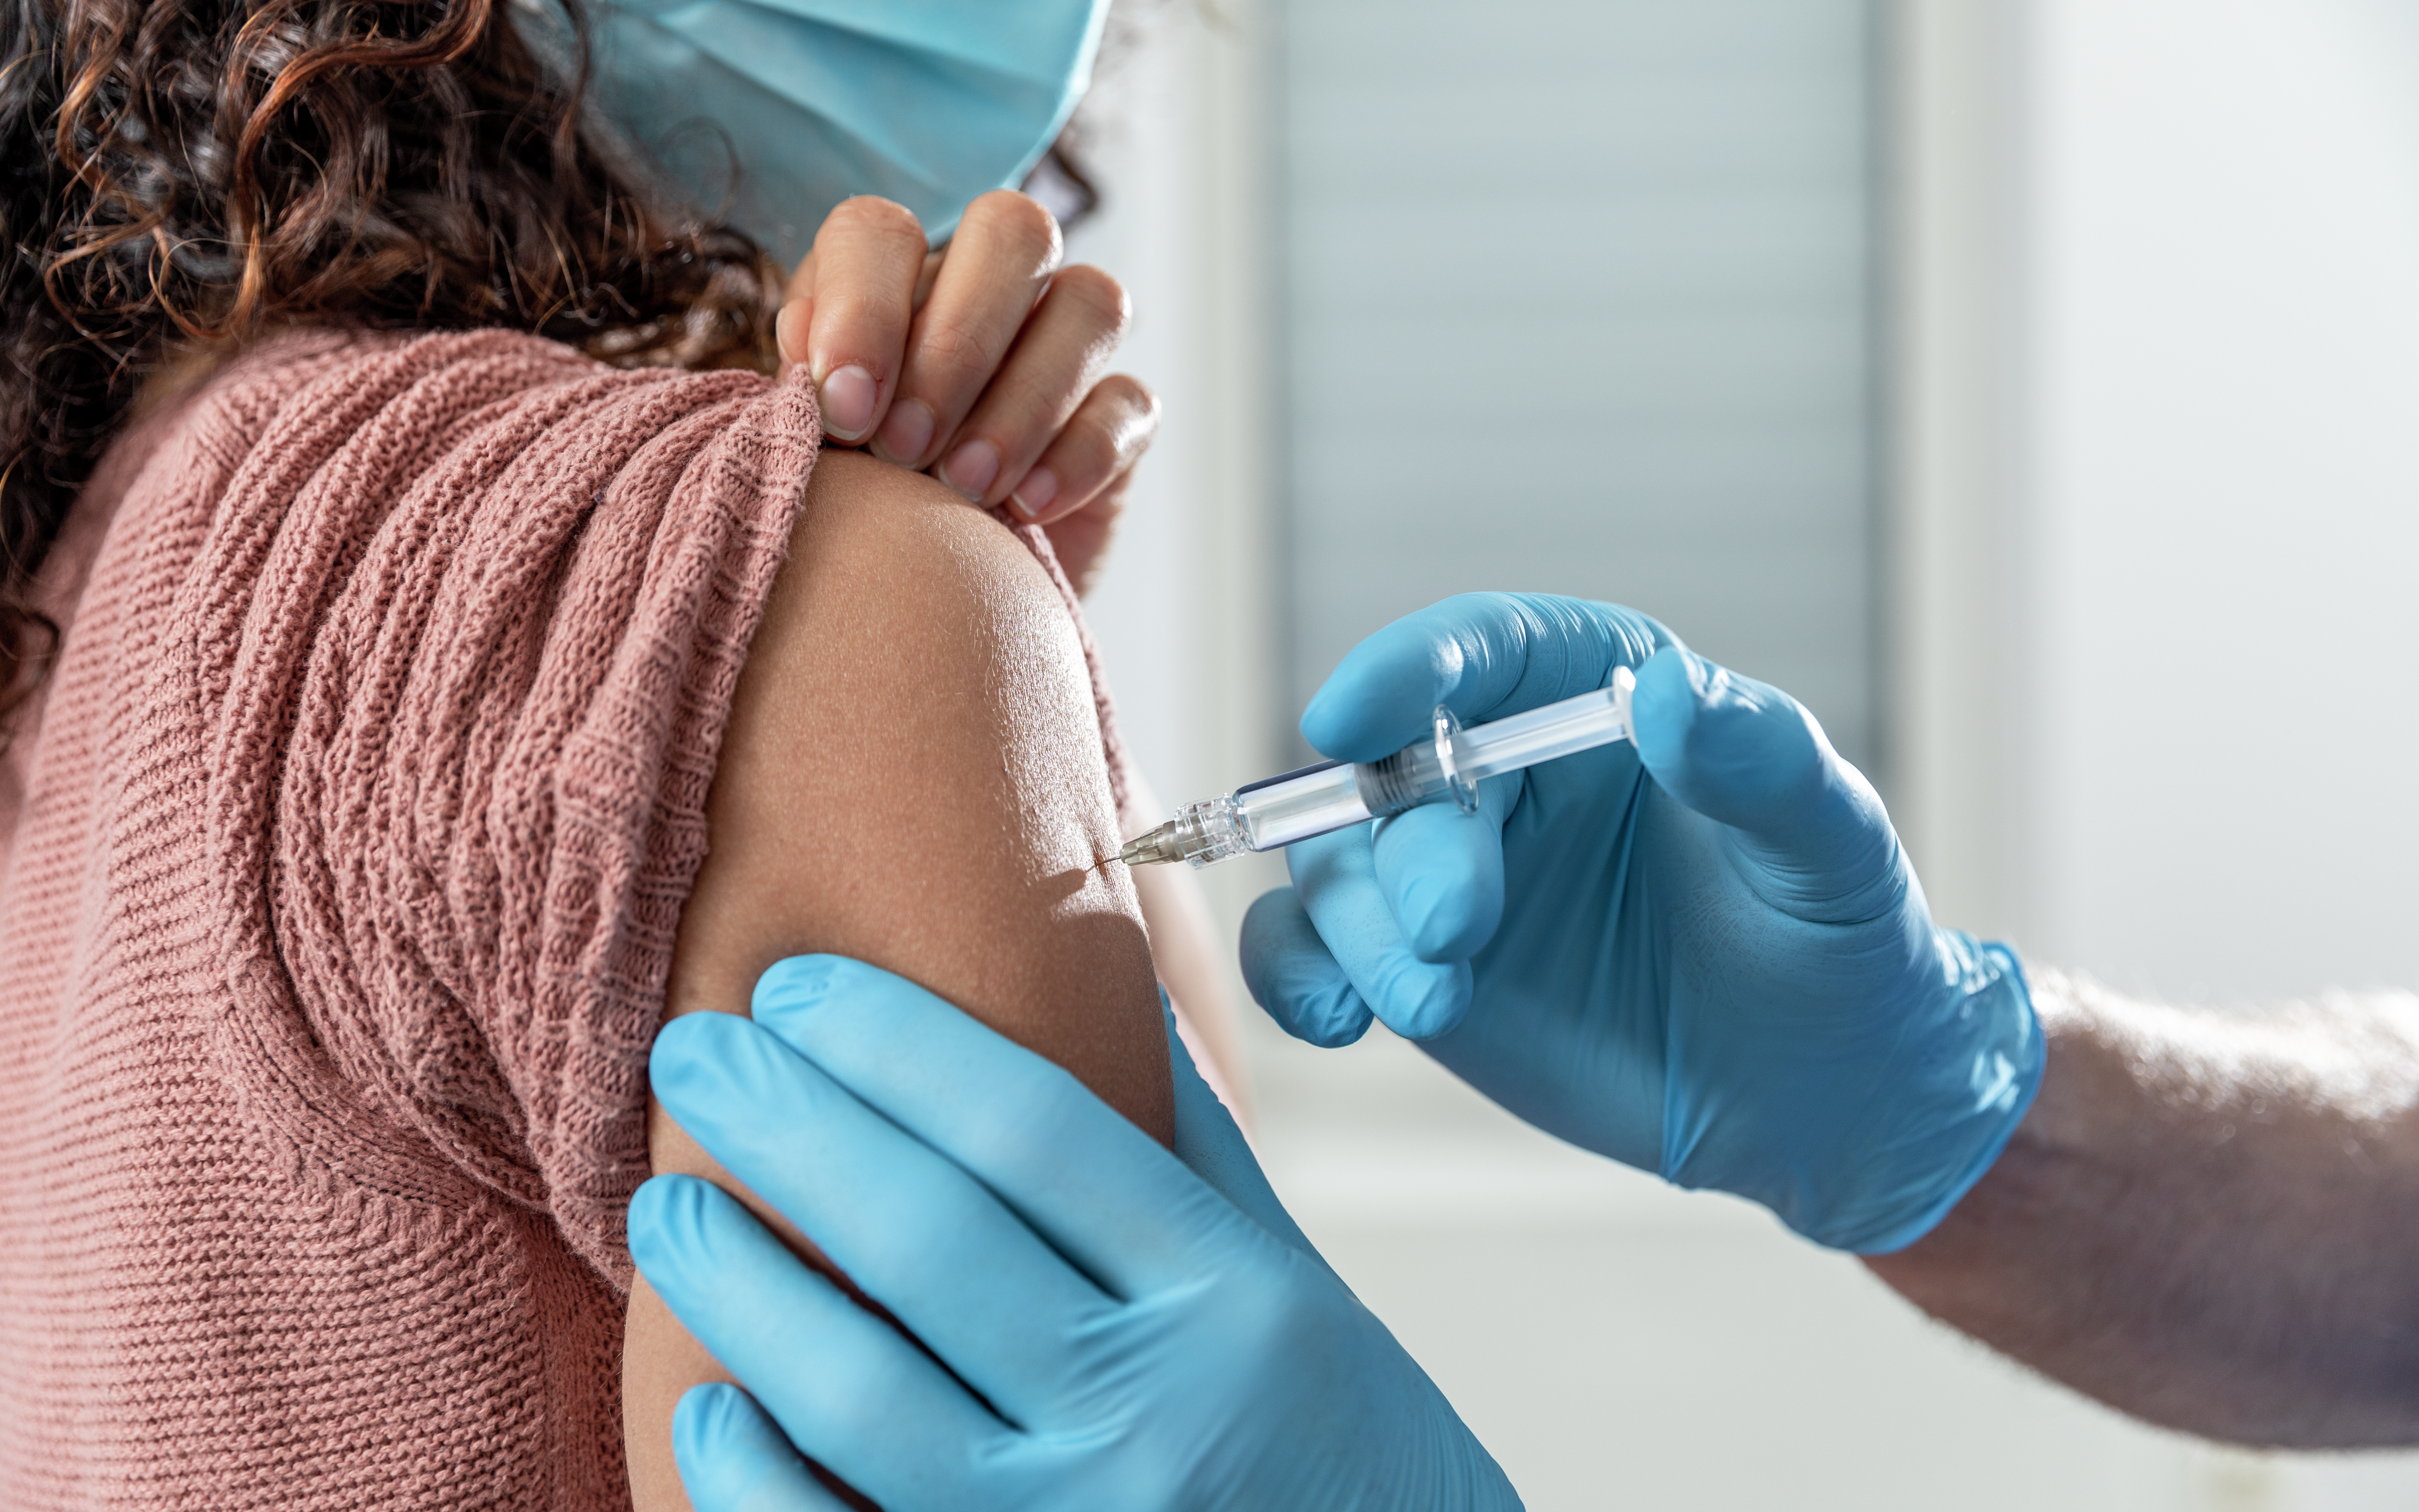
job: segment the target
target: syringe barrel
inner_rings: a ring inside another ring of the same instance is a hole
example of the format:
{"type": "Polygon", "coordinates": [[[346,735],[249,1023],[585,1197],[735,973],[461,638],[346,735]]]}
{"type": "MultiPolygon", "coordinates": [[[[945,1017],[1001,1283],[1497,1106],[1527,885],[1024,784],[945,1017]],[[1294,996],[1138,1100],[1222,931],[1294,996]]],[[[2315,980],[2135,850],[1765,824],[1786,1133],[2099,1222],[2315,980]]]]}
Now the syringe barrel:
{"type": "Polygon", "coordinates": [[[1323,763],[1240,789],[1227,796],[1234,809],[1236,827],[1251,851],[1271,850],[1373,818],[1394,815],[1446,795],[1450,790],[1437,745],[1419,741],[1381,762],[1371,764],[1323,763]]]}
{"type": "Polygon", "coordinates": [[[1171,848],[1151,858],[1183,858],[1196,868],[1250,852],[1272,850],[1377,817],[1390,816],[1449,795],[1471,805],[1478,781],[1628,736],[1632,675],[1620,668],[1610,687],[1466,730],[1440,708],[1434,740],[1414,742],[1388,758],[1368,764],[1328,762],[1274,777],[1215,798],[1186,805],[1157,835],[1171,848]]]}
{"type": "Polygon", "coordinates": [[[1372,818],[1351,764],[1328,762],[1239,789],[1229,796],[1236,807],[1239,826],[1250,849],[1260,852],[1273,849],[1372,818]]]}
{"type": "Polygon", "coordinates": [[[1630,736],[1630,701],[1636,679],[1627,668],[1617,669],[1610,687],[1466,729],[1462,733],[1463,773],[1472,782],[1535,764],[1630,736]]]}
{"type": "Polygon", "coordinates": [[[1616,670],[1611,686],[1476,726],[1464,727],[1440,707],[1434,739],[1415,742],[1385,760],[1354,768],[1364,804],[1374,816],[1389,816],[1451,795],[1474,802],[1475,785],[1482,780],[1628,737],[1634,675],[1626,668],[1616,670]]]}
{"type": "Polygon", "coordinates": [[[1269,779],[1218,797],[1185,805],[1172,820],[1174,849],[1191,865],[1198,868],[1251,852],[1271,850],[1371,819],[1371,810],[1364,803],[1351,764],[1328,762],[1269,779]]]}

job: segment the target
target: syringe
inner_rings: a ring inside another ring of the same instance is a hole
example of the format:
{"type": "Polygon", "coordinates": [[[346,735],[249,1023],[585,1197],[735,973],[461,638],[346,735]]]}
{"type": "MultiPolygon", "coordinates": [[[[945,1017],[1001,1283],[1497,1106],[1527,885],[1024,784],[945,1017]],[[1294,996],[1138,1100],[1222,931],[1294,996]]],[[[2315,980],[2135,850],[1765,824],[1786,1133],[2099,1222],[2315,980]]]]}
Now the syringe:
{"type": "Polygon", "coordinates": [[[1629,668],[1619,668],[1608,687],[1467,728],[1441,703],[1434,709],[1432,739],[1414,742],[1388,758],[1370,764],[1324,763],[1241,787],[1221,797],[1187,804],[1168,822],[1127,843],[1118,857],[1131,866],[1183,860],[1197,868],[1250,852],[1266,851],[1449,796],[1466,812],[1475,811],[1478,781],[1631,736],[1630,709],[1635,679],[1629,668]]]}

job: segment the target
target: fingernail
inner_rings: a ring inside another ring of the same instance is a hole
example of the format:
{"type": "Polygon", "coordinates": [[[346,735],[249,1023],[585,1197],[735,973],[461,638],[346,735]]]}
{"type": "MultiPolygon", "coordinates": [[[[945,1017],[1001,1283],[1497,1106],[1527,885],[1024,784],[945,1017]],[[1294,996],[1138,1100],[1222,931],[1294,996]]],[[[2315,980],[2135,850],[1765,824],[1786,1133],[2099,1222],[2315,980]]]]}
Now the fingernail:
{"type": "Polygon", "coordinates": [[[873,377],[864,368],[849,364],[828,374],[822,384],[820,400],[824,427],[827,435],[849,442],[860,440],[871,426],[878,388],[873,377]]]}
{"type": "Polygon", "coordinates": [[[932,439],[934,417],[932,411],[921,401],[910,399],[894,404],[879,430],[878,448],[887,460],[911,466],[920,459],[932,439]]]}
{"type": "Polygon", "coordinates": [[[1028,519],[1036,518],[1052,502],[1059,489],[1059,483],[1052,470],[1042,466],[1037,466],[1029,471],[1011,496],[1011,500],[1019,513],[1028,519]]]}
{"type": "Polygon", "coordinates": [[[782,362],[795,363],[806,360],[810,309],[804,300],[786,302],[777,316],[776,328],[777,347],[782,362]]]}
{"type": "Polygon", "coordinates": [[[838,964],[835,958],[823,955],[788,957],[772,964],[760,977],[751,995],[751,1017],[763,1025],[787,1011],[809,1010],[819,1004],[827,994],[838,964]]]}
{"type": "Polygon", "coordinates": [[[971,501],[978,502],[996,476],[999,465],[999,453],[989,440],[978,440],[963,445],[949,457],[941,470],[943,480],[971,501]]]}

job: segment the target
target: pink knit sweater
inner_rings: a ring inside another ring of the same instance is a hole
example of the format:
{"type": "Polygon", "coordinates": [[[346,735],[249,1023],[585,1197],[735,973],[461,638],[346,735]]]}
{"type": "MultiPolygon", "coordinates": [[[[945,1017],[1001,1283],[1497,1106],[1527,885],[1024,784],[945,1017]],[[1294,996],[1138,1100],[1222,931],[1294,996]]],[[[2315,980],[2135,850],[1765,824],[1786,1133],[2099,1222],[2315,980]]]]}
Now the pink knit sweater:
{"type": "Polygon", "coordinates": [[[738,373],[617,372],[527,336],[486,332],[405,340],[295,336],[255,352],[113,451],[45,566],[42,592],[69,635],[42,702],[20,716],[0,782],[0,1507],[611,1508],[627,1504],[617,1397],[627,1197],[647,1171],[643,1079],[680,910],[704,851],[704,804],[734,683],[817,451],[810,389],[738,373]]]}

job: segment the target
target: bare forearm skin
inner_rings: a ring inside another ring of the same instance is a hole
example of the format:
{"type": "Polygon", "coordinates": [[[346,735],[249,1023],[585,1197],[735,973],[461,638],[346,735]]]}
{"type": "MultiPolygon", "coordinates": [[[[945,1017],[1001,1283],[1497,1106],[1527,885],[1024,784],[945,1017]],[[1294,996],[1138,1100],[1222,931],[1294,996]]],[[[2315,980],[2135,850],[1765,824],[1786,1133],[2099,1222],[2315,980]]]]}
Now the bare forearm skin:
{"type": "Polygon", "coordinates": [[[2151,1422],[2232,1442],[2303,1448],[2419,1443],[2419,1001],[2406,996],[2346,997],[2253,1017],[2147,1006],[2045,971],[2032,980],[2049,1052],[2040,1096],[2003,1157],[1936,1230],[1904,1251],[1867,1260],[1876,1273],[1928,1312],[2086,1394],[2151,1422]]]}

